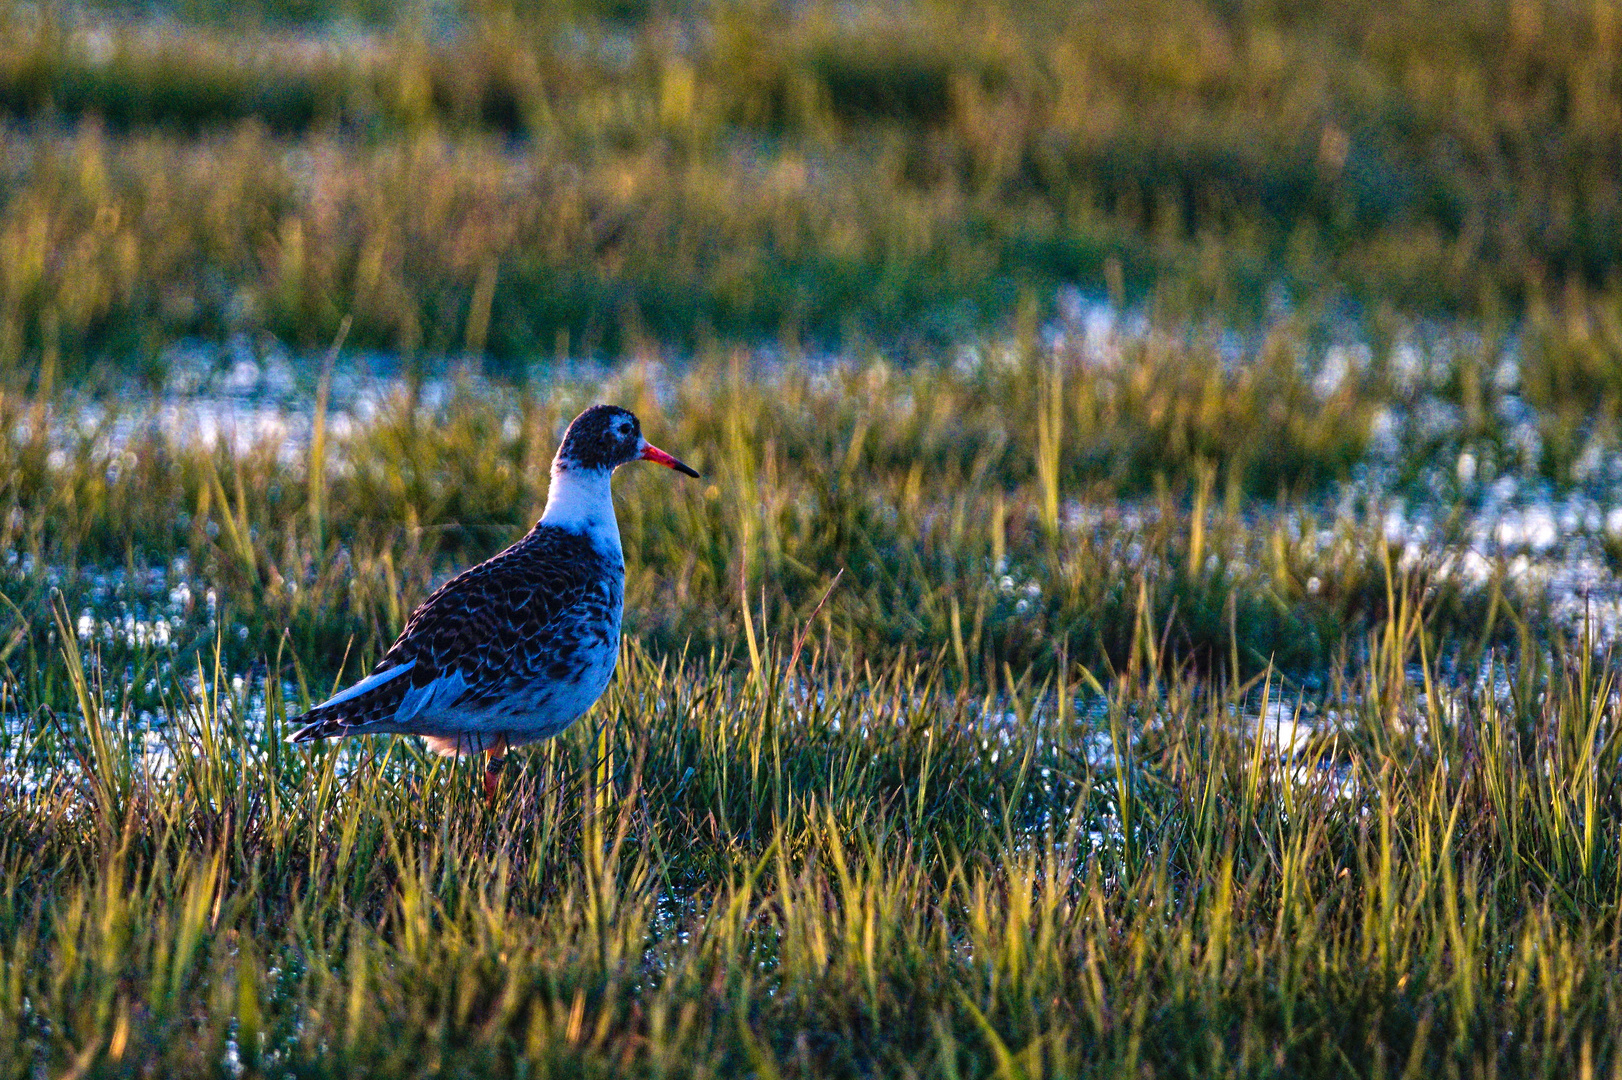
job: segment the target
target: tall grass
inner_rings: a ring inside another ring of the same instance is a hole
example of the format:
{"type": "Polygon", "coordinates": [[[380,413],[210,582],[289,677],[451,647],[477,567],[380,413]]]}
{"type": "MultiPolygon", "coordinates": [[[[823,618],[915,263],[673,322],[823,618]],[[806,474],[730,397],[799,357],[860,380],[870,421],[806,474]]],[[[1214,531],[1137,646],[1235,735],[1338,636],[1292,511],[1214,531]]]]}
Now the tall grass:
{"type": "Polygon", "coordinates": [[[1522,595],[1429,576],[1351,520],[1324,530],[1294,497],[1259,515],[1250,477],[1311,476],[1359,399],[1297,412],[1302,473],[1257,473],[1256,456],[1286,468],[1271,412],[1235,413],[1250,373],[1173,378],[1201,355],[1161,341],[1138,358],[1162,378],[1049,352],[934,366],[751,370],[738,355],[673,373],[646,365],[525,395],[468,382],[440,404],[406,390],[369,417],[328,418],[325,453],[203,443],[114,412],[96,424],[23,397],[6,397],[7,550],[0,834],[0,1066],[21,1073],[570,1074],[1055,1075],[1140,1069],[1196,1075],[1437,1069],[1499,1075],[1614,1064],[1617,874],[1613,672],[1589,641],[1566,642],[1522,595]],[[431,759],[408,739],[296,752],[283,743],[290,715],[379,656],[411,606],[445,573],[512,539],[536,508],[547,451],[576,406],[597,396],[624,402],[707,476],[700,485],[628,471],[618,493],[631,572],[623,669],[603,704],[571,734],[528,753],[493,808],[477,799],[467,766],[431,759]],[[1158,422],[1166,433],[1137,467],[1122,440],[1158,422]]]}
{"type": "MultiPolygon", "coordinates": [[[[767,632],[758,669],[729,667],[717,657],[658,662],[633,644],[604,706],[566,736],[531,753],[492,808],[476,799],[467,771],[399,742],[309,753],[284,746],[285,708],[271,671],[265,723],[251,723],[218,670],[196,685],[175,678],[158,733],[173,763],[115,759],[136,781],[116,808],[82,797],[97,777],[65,730],[10,763],[33,766],[0,815],[3,1066],[8,1073],[215,1075],[222,1070],[289,1074],[1072,1075],[1146,1070],[1177,1075],[1375,1074],[1550,1075],[1618,1063],[1617,906],[1621,874],[1610,675],[1590,665],[1524,668],[1508,696],[1378,685],[1373,674],[1345,684],[1338,714],[1291,756],[1258,735],[1257,708],[1301,709],[1271,681],[1248,689],[1175,679],[1155,698],[1127,685],[1081,702],[1099,721],[1054,706],[1053,688],[1015,681],[985,703],[952,691],[939,663],[851,669],[814,626],[803,653],[767,632]]],[[[1375,641],[1372,671],[1400,670],[1437,647],[1415,613],[1375,641]]],[[[140,725],[103,686],[95,703],[113,724],[140,725]]]]}
{"type": "MultiPolygon", "coordinates": [[[[111,405],[90,422],[72,399],[46,408],[9,396],[0,497],[19,559],[3,584],[30,616],[32,647],[42,648],[50,588],[66,589],[75,616],[112,590],[134,617],[169,619],[194,650],[220,624],[232,664],[248,663],[288,645],[329,680],[340,662],[371,664],[442,575],[509,544],[540,511],[548,462],[563,423],[590,400],[616,400],[638,411],[652,437],[694,462],[706,479],[692,485],[632,470],[621,478],[620,527],[633,557],[628,593],[632,629],[666,654],[741,642],[741,596],[769,628],[795,625],[844,574],[825,606],[838,642],[863,659],[951,652],[964,685],[999,686],[1005,667],[1053,672],[1064,656],[1102,674],[1133,666],[1135,624],[1152,624],[1164,666],[1238,667],[1247,675],[1273,664],[1295,675],[1329,665],[1390,609],[1376,506],[1365,520],[1331,511],[1321,493],[1361,462],[1375,404],[1352,385],[1326,389],[1280,338],[1256,363],[1230,369],[1210,346],[1145,339],[1106,361],[1080,349],[988,350],[976,360],[749,371],[744,354],[720,355],[677,370],[634,364],[600,381],[562,380],[526,389],[453,380],[442,399],[401,390],[367,417],[314,415],[308,449],[289,454],[279,433],[230,451],[111,405]],[[122,584],[96,581],[106,567],[123,567],[122,584]],[[1273,507],[1259,520],[1248,507],[1257,496],[1273,507]],[[167,596],[183,586],[189,598],[181,612],[167,596]]],[[[1417,548],[1407,556],[1440,624],[1473,628],[1474,649],[1513,632],[1508,620],[1482,621],[1497,585],[1475,587],[1417,548]]]]}
{"type": "Polygon", "coordinates": [[[938,363],[755,369],[741,352],[671,370],[649,363],[524,389],[465,380],[444,395],[408,385],[369,413],[324,413],[321,441],[209,442],[135,412],[67,396],[2,399],[6,619],[0,634],[0,1071],[19,1074],[916,1075],[1551,1073],[1615,1066],[1618,881],[1614,665],[1589,638],[1570,639],[1506,580],[1477,587],[1385,542],[1379,518],[1325,517],[1315,486],[1361,456],[1371,399],[1321,382],[1280,343],[1253,366],[1231,369],[1209,345],[1151,336],[1121,365],[1080,350],[1014,345],[938,363]],[[296,751],[283,742],[292,715],[379,657],[412,605],[447,573],[510,541],[536,512],[547,458],[567,417],[594,398],[634,407],[651,435],[702,470],[700,483],[628,469],[617,494],[629,565],[627,643],[614,687],[574,731],[527,753],[492,806],[478,798],[469,765],[434,759],[405,738],[296,751]]]}

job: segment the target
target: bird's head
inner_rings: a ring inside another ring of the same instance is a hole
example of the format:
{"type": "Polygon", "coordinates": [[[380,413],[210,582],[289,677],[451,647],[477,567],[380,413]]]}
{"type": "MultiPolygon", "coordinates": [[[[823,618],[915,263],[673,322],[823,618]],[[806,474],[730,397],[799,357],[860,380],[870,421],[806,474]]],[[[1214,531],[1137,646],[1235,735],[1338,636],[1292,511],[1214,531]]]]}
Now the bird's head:
{"type": "Polygon", "coordinates": [[[653,461],[695,478],[700,475],[692,468],[649,443],[642,435],[638,418],[628,410],[616,406],[599,404],[588,408],[573,420],[566,431],[553,462],[553,472],[596,470],[609,471],[635,460],[653,461]]]}

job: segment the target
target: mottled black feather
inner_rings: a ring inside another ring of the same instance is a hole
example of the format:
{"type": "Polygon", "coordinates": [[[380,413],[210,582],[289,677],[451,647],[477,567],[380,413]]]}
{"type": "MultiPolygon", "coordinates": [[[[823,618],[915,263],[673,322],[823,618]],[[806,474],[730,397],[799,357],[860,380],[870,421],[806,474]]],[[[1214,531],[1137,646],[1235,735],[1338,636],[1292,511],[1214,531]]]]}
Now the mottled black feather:
{"type": "Polygon", "coordinates": [[[514,687],[566,673],[582,646],[599,639],[616,620],[623,592],[623,564],[602,552],[583,533],[539,523],[523,539],[501,553],[451,579],[414,611],[401,635],[374,670],[373,675],[415,660],[409,673],[348,700],[315,708],[301,718],[307,723],[293,738],[302,741],[389,726],[406,692],[459,671],[467,687],[454,706],[473,709],[501,700],[514,687]]]}

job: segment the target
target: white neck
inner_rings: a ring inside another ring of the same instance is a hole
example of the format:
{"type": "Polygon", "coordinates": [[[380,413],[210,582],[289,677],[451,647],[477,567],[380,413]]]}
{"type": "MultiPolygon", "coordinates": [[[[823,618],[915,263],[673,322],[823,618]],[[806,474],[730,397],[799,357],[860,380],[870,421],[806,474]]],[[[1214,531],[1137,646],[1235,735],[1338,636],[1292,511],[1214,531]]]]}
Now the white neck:
{"type": "Polygon", "coordinates": [[[564,469],[554,466],[546,505],[540,523],[586,533],[601,547],[617,552],[621,549],[611,490],[611,469],[564,469]]]}

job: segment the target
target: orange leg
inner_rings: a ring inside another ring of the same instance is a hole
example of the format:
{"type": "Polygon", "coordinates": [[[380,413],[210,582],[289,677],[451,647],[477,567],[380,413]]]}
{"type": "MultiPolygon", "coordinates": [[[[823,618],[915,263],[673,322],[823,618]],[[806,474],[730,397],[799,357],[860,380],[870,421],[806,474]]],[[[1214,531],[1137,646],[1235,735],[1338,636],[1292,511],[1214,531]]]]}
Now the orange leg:
{"type": "Polygon", "coordinates": [[[498,789],[508,747],[507,739],[503,736],[498,736],[492,745],[485,749],[486,760],[483,781],[484,791],[487,802],[493,803],[498,789]]]}

